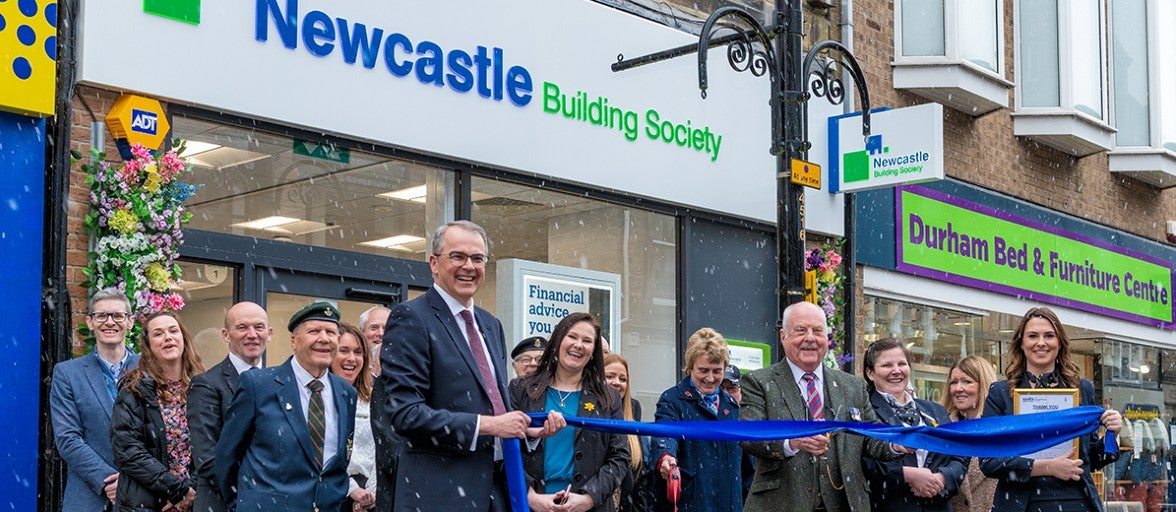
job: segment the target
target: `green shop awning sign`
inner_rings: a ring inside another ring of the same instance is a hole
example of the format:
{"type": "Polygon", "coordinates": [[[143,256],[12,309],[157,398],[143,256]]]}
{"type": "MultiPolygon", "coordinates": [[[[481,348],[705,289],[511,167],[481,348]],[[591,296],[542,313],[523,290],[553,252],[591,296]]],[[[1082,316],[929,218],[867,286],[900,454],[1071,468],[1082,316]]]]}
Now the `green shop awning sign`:
{"type": "Polygon", "coordinates": [[[1111,316],[1168,329],[1176,329],[1172,294],[1176,264],[1041,223],[1026,219],[918,186],[896,187],[897,270],[972,287],[1111,316]]]}

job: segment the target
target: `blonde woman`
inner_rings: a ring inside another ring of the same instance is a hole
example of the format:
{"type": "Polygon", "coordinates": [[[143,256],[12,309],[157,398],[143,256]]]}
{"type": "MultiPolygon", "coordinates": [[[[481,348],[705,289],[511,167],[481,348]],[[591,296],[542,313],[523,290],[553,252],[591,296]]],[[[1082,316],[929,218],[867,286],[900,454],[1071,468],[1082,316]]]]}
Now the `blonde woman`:
{"type": "MultiPolygon", "coordinates": [[[[655,438],[653,445],[657,471],[661,478],[654,490],[657,511],[675,510],[666,498],[665,486],[674,467],[679,467],[681,479],[680,499],[675,509],[680,512],[740,512],[742,508],[741,450],[738,444],[733,442],[680,440],[667,438],[655,438]]],[[[739,421],[739,404],[720,387],[725,369],[729,363],[729,348],[724,338],[711,328],[701,328],[690,337],[685,354],[685,377],[678,384],[662,393],[656,407],[656,421],[739,421]]]]}
{"type": "MultiPolygon", "coordinates": [[[[955,421],[979,418],[982,414],[989,388],[997,378],[992,365],[985,359],[975,356],[969,356],[955,363],[949,370],[948,391],[941,400],[941,404],[945,407],[950,418],[955,421]]],[[[951,499],[952,510],[956,512],[987,512],[991,511],[996,484],[996,480],[983,475],[979,468],[979,460],[973,457],[969,463],[966,475],[958,494],[951,499]]]]}
{"type": "MultiPolygon", "coordinates": [[[[629,435],[628,439],[631,459],[628,473],[624,478],[616,495],[620,512],[644,512],[648,510],[651,503],[649,479],[649,468],[653,465],[646,458],[650,452],[650,437],[629,435]]],[[[641,421],[641,403],[631,397],[628,361],[622,356],[610,353],[604,357],[606,383],[621,394],[622,412],[625,420],[634,421],[641,421]]]]}

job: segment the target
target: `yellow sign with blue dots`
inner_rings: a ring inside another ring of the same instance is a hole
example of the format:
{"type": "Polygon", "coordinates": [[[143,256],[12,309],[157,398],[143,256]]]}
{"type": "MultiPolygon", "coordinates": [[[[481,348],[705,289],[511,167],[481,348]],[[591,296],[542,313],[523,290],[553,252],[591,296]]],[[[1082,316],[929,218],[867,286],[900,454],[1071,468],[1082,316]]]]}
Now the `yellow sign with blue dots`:
{"type": "Polygon", "coordinates": [[[56,75],[57,39],[57,0],[0,0],[0,110],[33,116],[48,116],[54,113],[56,75]]]}

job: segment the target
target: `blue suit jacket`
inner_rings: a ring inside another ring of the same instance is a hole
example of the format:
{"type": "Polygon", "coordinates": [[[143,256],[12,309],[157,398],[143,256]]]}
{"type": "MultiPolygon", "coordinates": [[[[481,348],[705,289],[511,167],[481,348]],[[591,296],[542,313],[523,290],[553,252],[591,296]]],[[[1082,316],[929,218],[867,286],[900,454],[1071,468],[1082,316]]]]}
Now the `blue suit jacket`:
{"type": "Polygon", "coordinates": [[[356,402],[356,390],[336,375],[329,374],[337,415],[338,443],[336,455],[320,470],[315,463],[306,417],[302,410],[298,385],[289,359],[280,366],[246,372],[240,376],[234,398],[225,417],[214,461],[217,483],[227,506],[238,511],[281,510],[338,510],[348,490],[347,467],[350,459],[356,402]]]}
{"type": "MultiPolygon", "coordinates": [[[[681,495],[677,510],[684,512],[700,512],[715,511],[738,512],[742,510],[742,448],[735,442],[684,440],[654,437],[651,448],[655,464],[665,454],[675,456],[680,469],[681,481],[681,495]]],[[[657,403],[655,421],[739,421],[740,407],[728,393],[719,391],[718,415],[712,414],[705,406],[702,397],[692,384],[689,376],[662,393],[657,403]]],[[[666,511],[675,510],[665,497],[666,481],[655,471],[655,510],[666,511]]]]}
{"type": "MultiPolygon", "coordinates": [[[[872,508],[877,511],[898,510],[947,512],[951,510],[951,497],[958,493],[967,471],[970,458],[929,452],[924,466],[934,473],[942,473],[944,480],[944,492],[932,498],[921,498],[914,495],[902,474],[904,466],[914,465],[905,460],[886,461],[864,458],[862,464],[865,475],[870,484],[870,497],[872,508]]],[[[937,426],[951,421],[945,408],[940,404],[922,399],[916,399],[918,409],[928,427],[933,420],[937,426]]],[[[904,426],[884,397],[876,392],[870,395],[871,404],[881,422],[894,426],[904,426]]],[[[905,458],[914,459],[916,455],[912,454],[905,458]]]]}
{"type": "Polygon", "coordinates": [[[459,325],[444,300],[434,287],[423,295],[396,306],[390,314],[381,353],[382,372],[377,385],[385,387],[386,397],[382,404],[373,404],[373,415],[384,414],[391,418],[392,427],[408,442],[397,469],[395,504],[397,510],[488,511],[493,507],[506,509],[504,502],[491,504],[490,495],[503,497],[504,483],[494,480],[494,437],[476,436],[477,416],[494,414],[485,385],[497,386],[507,408],[511,408],[508,397],[505,346],[501,322],[484,310],[475,307],[475,317],[495,371],[497,382],[483,383],[463,333],[464,325],[459,325]]]}
{"type": "MultiPolygon", "coordinates": [[[[110,434],[110,420],[113,408],[113,401],[109,394],[97,354],[92,354],[58,363],[53,367],[50,401],[50,410],[56,449],[69,468],[63,500],[63,510],[86,512],[93,511],[101,512],[109,502],[103,492],[105,477],[117,472],[114,468],[110,434]]],[[[128,360],[127,371],[137,364],[139,356],[133,353],[128,360]]]]}
{"type": "MultiPolygon", "coordinates": [[[[1021,457],[1006,458],[981,458],[979,467],[986,476],[997,479],[993,512],[1021,512],[1028,509],[1028,501],[1040,478],[1053,478],[1049,477],[1031,477],[1032,459],[1021,457]]],[[[1091,474],[1091,470],[1097,470],[1118,459],[1119,452],[1108,453],[1103,450],[1102,438],[1096,431],[1079,438],[1079,457],[1083,462],[1081,480],[1090,510],[1102,510],[1101,504],[1091,474]]],[[[991,384],[982,417],[1000,416],[1013,414],[1013,402],[1005,379],[991,384]]],[[[1080,405],[1095,405],[1093,384],[1083,377],[1080,383],[1080,405]]],[[[1029,387],[1027,380],[1022,380],[1020,387],[1029,387]]]]}

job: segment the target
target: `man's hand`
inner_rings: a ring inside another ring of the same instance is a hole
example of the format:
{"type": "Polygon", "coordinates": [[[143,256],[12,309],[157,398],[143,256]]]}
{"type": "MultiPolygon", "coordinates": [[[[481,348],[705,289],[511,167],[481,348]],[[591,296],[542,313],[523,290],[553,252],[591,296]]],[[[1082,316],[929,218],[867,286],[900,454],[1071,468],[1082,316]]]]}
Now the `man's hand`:
{"type": "Polygon", "coordinates": [[[792,439],[788,441],[793,449],[810,453],[816,456],[824,455],[828,450],[829,438],[825,433],[812,436],[792,439]]]}
{"type": "Polygon", "coordinates": [[[658,469],[663,479],[668,480],[670,479],[670,474],[672,470],[677,464],[676,458],[668,454],[661,457],[659,461],[658,469]]]}
{"type": "Polygon", "coordinates": [[[527,428],[527,438],[538,439],[551,437],[567,426],[566,421],[560,412],[556,411],[549,411],[548,415],[542,427],[534,428],[527,428]]]}
{"type": "Polygon", "coordinates": [[[105,478],[103,491],[110,502],[114,503],[116,497],[119,475],[118,473],[114,473],[105,478]]]}
{"type": "Polygon", "coordinates": [[[530,419],[526,414],[520,411],[512,411],[496,416],[481,416],[479,435],[488,435],[501,438],[525,438],[530,419]]]}

